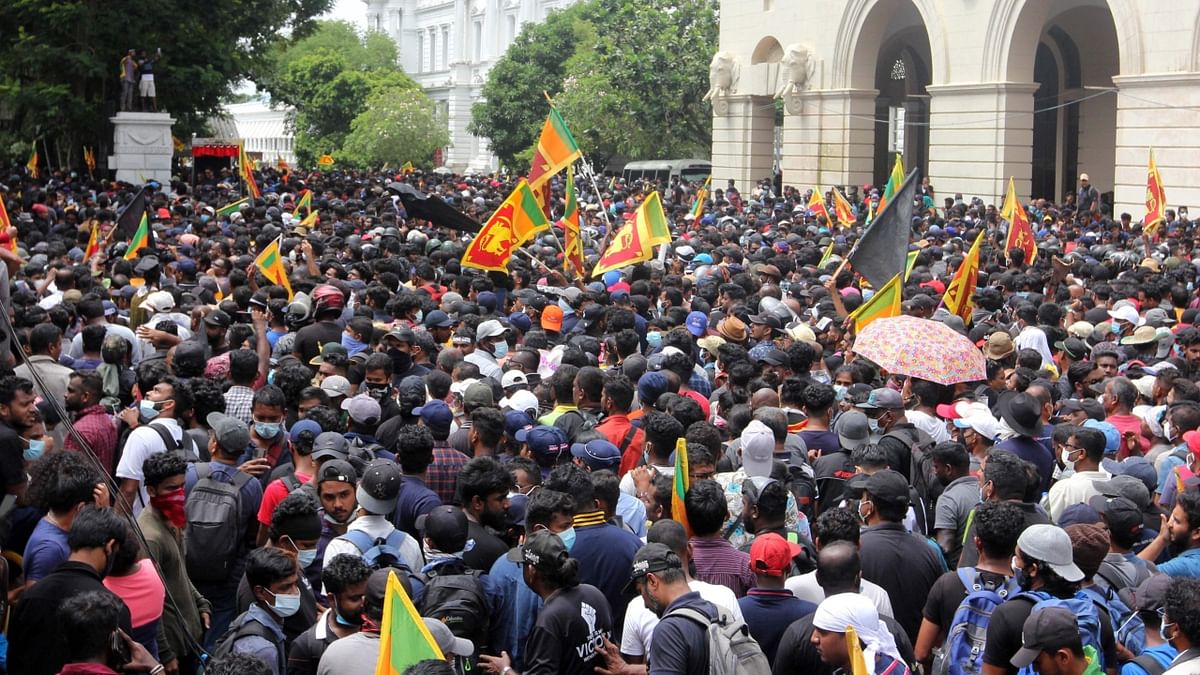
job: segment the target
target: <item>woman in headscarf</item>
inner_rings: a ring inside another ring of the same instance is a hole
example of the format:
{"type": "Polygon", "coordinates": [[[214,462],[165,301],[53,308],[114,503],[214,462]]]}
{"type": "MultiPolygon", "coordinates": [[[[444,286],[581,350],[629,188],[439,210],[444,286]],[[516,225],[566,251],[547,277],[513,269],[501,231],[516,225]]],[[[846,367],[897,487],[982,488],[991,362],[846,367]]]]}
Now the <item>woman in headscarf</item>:
{"type": "Polygon", "coordinates": [[[822,601],[814,615],[812,641],[822,661],[847,673],[852,672],[851,657],[846,638],[847,629],[852,627],[857,634],[864,659],[868,669],[876,675],[911,675],[908,666],[904,663],[891,633],[880,619],[872,601],[861,594],[853,593],[843,593],[830,596],[822,601]]]}

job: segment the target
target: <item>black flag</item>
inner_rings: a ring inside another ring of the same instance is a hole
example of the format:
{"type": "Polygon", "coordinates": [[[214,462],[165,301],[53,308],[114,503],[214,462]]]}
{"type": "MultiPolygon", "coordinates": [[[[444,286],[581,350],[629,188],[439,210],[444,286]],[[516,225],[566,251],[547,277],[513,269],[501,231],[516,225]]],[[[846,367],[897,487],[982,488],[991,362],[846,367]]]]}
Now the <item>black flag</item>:
{"type": "Polygon", "coordinates": [[[408,183],[393,182],[388,185],[388,190],[400,198],[409,217],[421,218],[435,225],[465,232],[478,233],[481,228],[481,224],[448,204],[440,198],[427,196],[408,183]]]}
{"type": "Polygon", "coordinates": [[[131,201],[117,216],[116,225],[118,233],[128,240],[133,237],[140,223],[142,216],[147,210],[146,189],[144,185],[131,201]]]}
{"type": "Polygon", "coordinates": [[[849,262],[855,272],[859,273],[876,289],[881,289],[898,274],[902,274],[905,270],[909,243],[911,237],[915,187],[919,181],[917,169],[913,169],[891,199],[873,221],[849,255],[849,262]]]}

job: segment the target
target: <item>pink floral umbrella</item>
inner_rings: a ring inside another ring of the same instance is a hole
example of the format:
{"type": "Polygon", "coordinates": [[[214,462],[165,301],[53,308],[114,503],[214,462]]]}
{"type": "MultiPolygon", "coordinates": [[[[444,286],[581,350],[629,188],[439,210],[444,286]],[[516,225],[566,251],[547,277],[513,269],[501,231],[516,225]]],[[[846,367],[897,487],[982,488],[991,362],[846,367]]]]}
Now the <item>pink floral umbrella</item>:
{"type": "Polygon", "coordinates": [[[875,319],[856,338],[853,351],[893,374],[901,374],[947,385],[986,379],[986,361],[981,351],[965,336],[940,322],[908,316],[875,319]]]}

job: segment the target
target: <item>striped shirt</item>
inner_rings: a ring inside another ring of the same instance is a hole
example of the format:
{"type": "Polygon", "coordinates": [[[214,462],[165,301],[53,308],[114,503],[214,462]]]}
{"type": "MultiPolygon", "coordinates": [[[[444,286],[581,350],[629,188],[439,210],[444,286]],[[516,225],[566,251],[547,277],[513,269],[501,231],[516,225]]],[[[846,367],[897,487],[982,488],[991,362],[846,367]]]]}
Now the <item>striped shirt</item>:
{"type": "Polygon", "coordinates": [[[740,598],[746,595],[749,589],[756,586],[756,579],[750,568],[750,555],[737,549],[719,534],[715,536],[705,538],[693,537],[690,542],[693,548],[692,559],[696,567],[696,578],[709,583],[723,585],[731,589],[740,598]]]}

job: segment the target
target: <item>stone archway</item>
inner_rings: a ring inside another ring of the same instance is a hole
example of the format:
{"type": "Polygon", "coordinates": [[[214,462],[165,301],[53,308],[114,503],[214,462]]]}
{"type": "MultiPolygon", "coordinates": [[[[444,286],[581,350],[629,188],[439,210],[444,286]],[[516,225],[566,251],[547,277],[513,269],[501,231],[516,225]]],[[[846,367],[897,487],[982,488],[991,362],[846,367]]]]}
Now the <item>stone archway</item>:
{"type": "Polygon", "coordinates": [[[776,38],[772,36],[767,36],[762,38],[753,51],[751,59],[751,65],[755,65],[765,63],[776,63],[780,62],[784,54],[784,50],[782,46],[776,38]]]}

